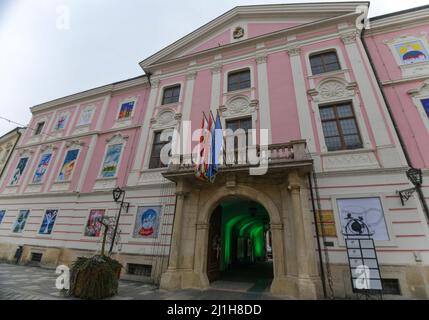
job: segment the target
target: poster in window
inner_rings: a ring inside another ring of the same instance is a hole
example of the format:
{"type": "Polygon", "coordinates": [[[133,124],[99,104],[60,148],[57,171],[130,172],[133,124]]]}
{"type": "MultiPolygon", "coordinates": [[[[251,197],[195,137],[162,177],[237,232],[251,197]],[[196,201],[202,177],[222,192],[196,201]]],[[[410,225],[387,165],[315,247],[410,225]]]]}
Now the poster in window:
{"type": "Polygon", "coordinates": [[[133,101],[129,102],[126,102],[121,104],[120,110],[119,113],[118,120],[125,120],[131,117],[134,108],[135,102],[133,101]]]}
{"type": "Polygon", "coordinates": [[[74,167],[75,167],[79,152],[78,148],[73,150],[69,150],[66,155],[58,177],[58,181],[62,182],[67,181],[69,181],[73,172],[74,167]]]}
{"type": "Polygon", "coordinates": [[[423,44],[419,39],[415,41],[411,41],[402,43],[395,46],[395,48],[401,59],[402,64],[412,64],[420,62],[429,61],[429,55],[423,44]]]}
{"type": "Polygon", "coordinates": [[[85,228],[84,235],[88,237],[99,237],[101,233],[102,227],[102,221],[106,210],[102,210],[94,209],[95,210],[91,210],[88,219],[87,223],[85,228]]]}
{"type": "Polygon", "coordinates": [[[337,199],[337,203],[339,212],[339,216],[342,229],[343,232],[349,220],[348,215],[355,219],[362,219],[368,227],[373,239],[377,241],[388,241],[389,237],[381,201],[377,196],[373,198],[366,198],[344,199],[337,199]]]}
{"type": "Polygon", "coordinates": [[[7,210],[0,210],[0,224],[1,224],[5,215],[6,211],[7,210]]]}
{"type": "Polygon", "coordinates": [[[39,183],[41,183],[49,165],[52,156],[53,155],[49,153],[47,154],[43,154],[40,159],[39,163],[36,169],[32,182],[36,184],[39,183]]]}
{"type": "Polygon", "coordinates": [[[93,108],[87,108],[82,111],[82,112],[79,119],[78,126],[81,126],[88,125],[91,123],[92,117],[94,110],[93,108]]]}
{"type": "Polygon", "coordinates": [[[68,115],[60,115],[58,118],[56,123],[54,127],[54,130],[61,130],[65,128],[68,117],[68,115]]]}
{"type": "Polygon", "coordinates": [[[143,207],[139,207],[137,211],[135,226],[133,236],[135,238],[156,238],[158,235],[159,226],[160,222],[160,218],[161,206],[145,206],[143,207]]]}
{"type": "Polygon", "coordinates": [[[119,162],[122,149],[122,144],[117,144],[113,145],[110,145],[107,150],[106,155],[104,160],[101,174],[103,178],[108,178],[113,177],[116,175],[118,164],[119,162]]]}
{"type": "Polygon", "coordinates": [[[24,171],[28,161],[28,157],[24,158],[22,158],[20,159],[16,168],[14,172],[13,173],[12,179],[10,185],[17,185],[19,182],[22,175],[24,171]]]}
{"type": "Polygon", "coordinates": [[[39,234],[43,234],[47,235],[52,233],[52,230],[54,226],[56,218],[57,218],[58,210],[46,210],[42,223],[42,224],[39,230],[39,234]]]}
{"type": "Polygon", "coordinates": [[[25,227],[29,214],[30,211],[28,210],[20,210],[17,218],[13,227],[13,232],[16,233],[22,233],[25,227]]]}

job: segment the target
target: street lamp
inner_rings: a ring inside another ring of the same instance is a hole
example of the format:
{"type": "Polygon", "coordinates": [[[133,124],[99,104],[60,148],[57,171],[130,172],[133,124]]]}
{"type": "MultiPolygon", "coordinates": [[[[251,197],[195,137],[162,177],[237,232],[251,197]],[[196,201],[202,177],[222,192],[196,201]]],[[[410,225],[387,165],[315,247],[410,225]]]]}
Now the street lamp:
{"type": "Polygon", "coordinates": [[[407,171],[407,176],[414,186],[421,186],[423,181],[422,172],[422,170],[420,169],[412,168],[407,171]]]}
{"type": "Polygon", "coordinates": [[[125,209],[128,214],[130,203],[126,202],[124,202],[125,194],[125,190],[122,189],[118,187],[112,191],[113,199],[117,204],[120,200],[120,206],[118,214],[115,225],[115,228],[112,237],[109,253],[110,254],[112,253],[118,228],[119,224],[119,222],[123,207],[125,209]]]}

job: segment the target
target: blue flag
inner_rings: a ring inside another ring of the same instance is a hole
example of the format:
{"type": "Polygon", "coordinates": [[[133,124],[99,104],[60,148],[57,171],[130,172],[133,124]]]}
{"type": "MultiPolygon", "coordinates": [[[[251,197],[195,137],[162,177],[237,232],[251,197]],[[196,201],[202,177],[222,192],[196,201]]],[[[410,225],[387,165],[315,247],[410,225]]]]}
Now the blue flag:
{"type": "Polygon", "coordinates": [[[219,157],[221,156],[223,144],[223,135],[222,126],[220,118],[219,113],[217,113],[215,124],[212,128],[211,133],[212,142],[211,145],[211,162],[208,169],[207,176],[210,182],[214,182],[214,179],[218,171],[220,163],[219,157]]]}

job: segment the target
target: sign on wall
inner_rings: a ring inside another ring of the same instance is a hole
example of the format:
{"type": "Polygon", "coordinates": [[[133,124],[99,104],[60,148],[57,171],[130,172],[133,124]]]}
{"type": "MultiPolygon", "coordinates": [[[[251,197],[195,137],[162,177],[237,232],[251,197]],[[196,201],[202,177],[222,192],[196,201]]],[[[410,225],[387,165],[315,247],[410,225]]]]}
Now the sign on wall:
{"type": "Polygon", "coordinates": [[[119,111],[118,120],[124,120],[130,118],[132,114],[134,108],[135,102],[133,101],[129,102],[127,102],[122,104],[119,111]]]}
{"type": "Polygon", "coordinates": [[[51,234],[52,232],[52,230],[56,220],[58,212],[58,210],[46,210],[41,226],[39,230],[39,234],[51,234]]]}
{"type": "Polygon", "coordinates": [[[158,236],[158,232],[160,220],[161,206],[146,206],[144,207],[139,207],[137,211],[135,226],[133,236],[135,238],[155,238],[158,236]]]}
{"type": "Polygon", "coordinates": [[[335,219],[333,210],[322,210],[320,211],[319,211],[316,217],[317,217],[317,224],[319,235],[322,235],[326,237],[337,237],[336,225],[335,224],[335,219]]]}
{"type": "Polygon", "coordinates": [[[375,197],[373,198],[340,199],[337,199],[337,203],[339,212],[339,216],[342,230],[346,228],[347,224],[350,220],[349,216],[354,219],[358,219],[362,218],[369,229],[373,239],[377,241],[389,241],[389,236],[386,224],[383,210],[380,198],[375,197]]]}
{"type": "Polygon", "coordinates": [[[102,210],[94,209],[92,211],[91,209],[89,216],[85,229],[84,235],[88,237],[99,237],[101,233],[102,225],[102,221],[106,210],[102,210]]]}
{"type": "Polygon", "coordinates": [[[0,210],[0,224],[1,224],[5,215],[6,211],[7,210],[0,210]]]}
{"type": "Polygon", "coordinates": [[[13,227],[13,232],[16,233],[22,233],[24,229],[26,223],[30,212],[29,210],[20,210],[17,218],[13,227]]]}

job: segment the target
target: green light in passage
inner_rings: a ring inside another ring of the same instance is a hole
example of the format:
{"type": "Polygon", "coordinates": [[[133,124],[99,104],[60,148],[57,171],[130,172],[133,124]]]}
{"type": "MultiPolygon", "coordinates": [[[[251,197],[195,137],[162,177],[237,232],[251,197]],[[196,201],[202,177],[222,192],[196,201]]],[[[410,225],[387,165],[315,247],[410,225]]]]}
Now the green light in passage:
{"type": "Polygon", "coordinates": [[[225,242],[224,257],[224,266],[228,266],[231,260],[231,244],[232,232],[233,228],[240,220],[245,219],[247,215],[239,215],[227,221],[225,225],[225,233],[224,238],[225,242]]]}
{"type": "Polygon", "coordinates": [[[256,257],[263,257],[265,252],[264,247],[264,242],[265,244],[264,237],[264,226],[259,224],[253,227],[250,232],[250,235],[252,239],[254,246],[254,252],[256,257]]]}

